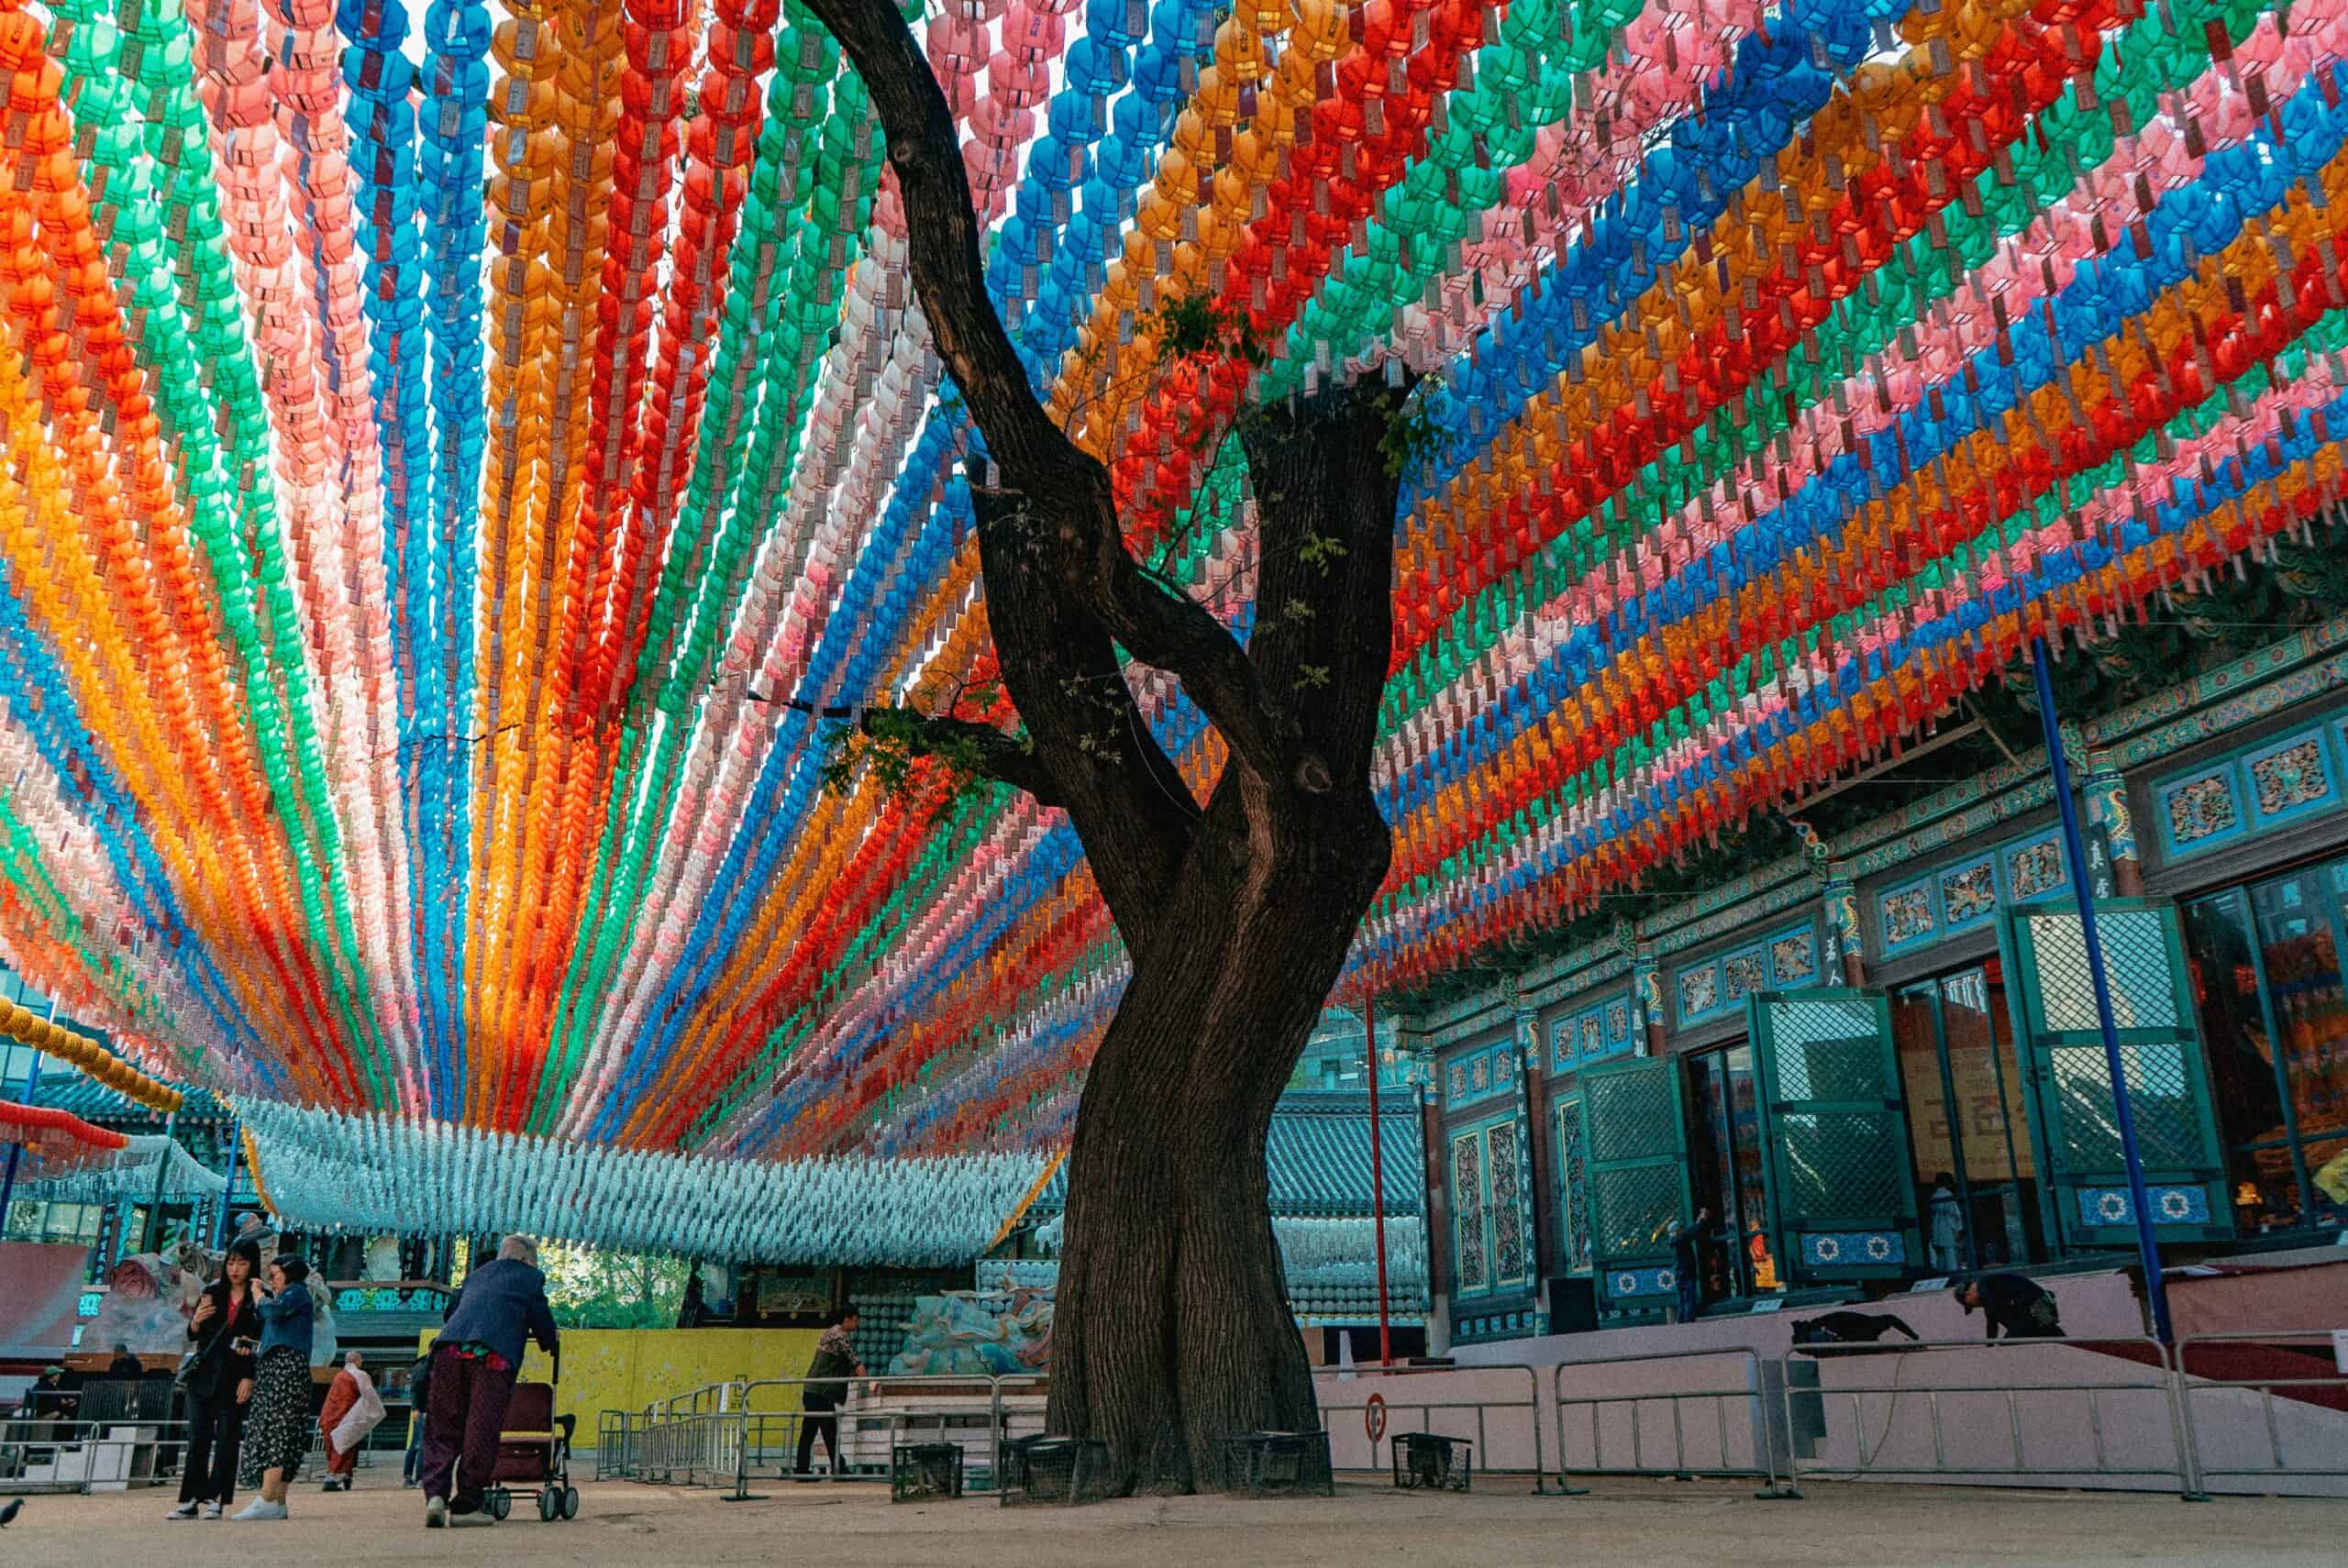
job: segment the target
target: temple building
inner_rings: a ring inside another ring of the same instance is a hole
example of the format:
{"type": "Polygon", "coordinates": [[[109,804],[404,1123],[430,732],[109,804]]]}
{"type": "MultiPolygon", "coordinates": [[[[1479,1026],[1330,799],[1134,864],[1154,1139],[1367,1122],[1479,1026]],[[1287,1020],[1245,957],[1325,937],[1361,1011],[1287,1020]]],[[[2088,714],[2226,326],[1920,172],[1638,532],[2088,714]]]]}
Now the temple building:
{"type": "MultiPolygon", "coordinates": [[[[1422,1124],[1430,1171],[1435,1333],[1456,1346],[1661,1320],[1680,1311],[1680,1274],[1692,1264],[1705,1316],[1937,1286],[1961,1271],[2124,1269],[2134,1258],[2135,1221],[2056,802],[2035,718],[1993,690],[1907,753],[1788,809],[1789,852],[1739,868],[1727,854],[1648,896],[1611,902],[1567,950],[1411,1011],[1406,1038],[1427,1056],[1422,1124]]],[[[2066,707],[2063,734],[2156,1234],[2176,1264],[2330,1244],[2348,1221],[2348,618],[2331,620],[2144,695],[2066,707]]]]}

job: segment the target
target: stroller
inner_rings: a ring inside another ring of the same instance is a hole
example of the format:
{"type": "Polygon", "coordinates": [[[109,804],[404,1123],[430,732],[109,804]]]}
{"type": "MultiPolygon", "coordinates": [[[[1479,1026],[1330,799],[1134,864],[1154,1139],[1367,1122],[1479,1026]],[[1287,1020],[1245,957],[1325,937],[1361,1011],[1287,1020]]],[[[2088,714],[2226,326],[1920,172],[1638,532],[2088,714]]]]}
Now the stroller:
{"type": "Polygon", "coordinates": [[[559,1383],[559,1355],[554,1360],[553,1383],[516,1382],[502,1426],[497,1460],[483,1497],[484,1509],[500,1521],[509,1517],[515,1486],[537,1487],[538,1516],[543,1523],[575,1518],[579,1509],[580,1493],[570,1482],[569,1463],[576,1417],[554,1412],[555,1391],[559,1383]]]}

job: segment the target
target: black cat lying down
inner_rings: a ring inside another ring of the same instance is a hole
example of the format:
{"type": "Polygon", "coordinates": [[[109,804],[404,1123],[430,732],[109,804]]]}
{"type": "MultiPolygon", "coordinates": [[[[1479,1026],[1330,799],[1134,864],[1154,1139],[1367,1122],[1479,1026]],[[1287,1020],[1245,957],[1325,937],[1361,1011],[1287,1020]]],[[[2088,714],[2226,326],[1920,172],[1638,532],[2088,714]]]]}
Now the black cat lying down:
{"type": "Polygon", "coordinates": [[[1877,1343],[1895,1331],[1913,1342],[1921,1337],[1899,1317],[1888,1313],[1872,1314],[1840,1309],[1792,1325],[1792,1344],[1806,1348],[1850,1346],[1877,1343]]]}

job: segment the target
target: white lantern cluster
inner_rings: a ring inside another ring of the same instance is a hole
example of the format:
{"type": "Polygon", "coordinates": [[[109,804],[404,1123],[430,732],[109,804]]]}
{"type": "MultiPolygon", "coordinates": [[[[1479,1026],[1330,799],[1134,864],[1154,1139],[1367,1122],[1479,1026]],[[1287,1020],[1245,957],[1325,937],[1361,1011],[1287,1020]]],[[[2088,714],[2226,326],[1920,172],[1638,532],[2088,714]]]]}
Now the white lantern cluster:
{"type": "Polygon", "coordinates": [[[922,1159],[831,1157],[783,1163],[757,1163],[632,1150],[254,1100],[238,1108],[257,1150],[257,1175],[269,1204],[284,1223],[306,1229],[410,1234],[514,1231],[618,1250],[818,1264],[937,1265],[964,1262],[982,1253],[1038,1178],[1046,1159],[1039,1154],[995,1154],[922,1159]]]}

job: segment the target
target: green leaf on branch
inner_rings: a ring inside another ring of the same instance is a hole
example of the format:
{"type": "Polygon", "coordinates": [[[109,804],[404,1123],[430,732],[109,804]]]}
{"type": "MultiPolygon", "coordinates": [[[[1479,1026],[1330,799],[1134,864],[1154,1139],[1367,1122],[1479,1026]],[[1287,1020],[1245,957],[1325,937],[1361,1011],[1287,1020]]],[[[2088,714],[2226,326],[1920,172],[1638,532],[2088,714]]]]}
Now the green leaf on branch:
{"type": "Polygon", "coordinates": [[[1410,393],[1389,416],[1379,444],[1389,478],[1399,478],[1407,471],[1433,459],[1439,452],[1443,435],[1430,411],[1424,392],[1433,378],[1422,377],[1410,393]]]}
{"type": "MultiPolygon", "coordinates": [[[[943,782],[949,801],[991,790],[1001,778],[1000,750],[1006,746],[1021,756],[1033,755],[1033,741],[1024,734],[1000,736],[1000,745],[991,745],[975,723],[936,722],[914,709],[889,706],[867,710],[860,723],[836,723],[825,734],[825,757],[820,770],[821,784],[829,792],[845,795],[854,789],[860,776],[868,778],[886,798],[910,794],[917,784],[943,782]]],[[[981,712],[993,701],[986,688],[975,688],[961,696],[978,696],[981,712]]]]}
{"type": "Polygon", "coordinates": [[[1335,537],[1316,533],[1308,536],[1298,548],[1298,558],[1325,576],[1337,560],[1348,553],[1343,542],[1335,537]]]}
{"type": "Polygon", "coordinates": [[[1167,301],[1154,315],[1159,363],[1171,363],[1196,356],[1221,356],[1238,359],[1257,370],[1268,363],[1271,352],[1246,312],[1224,304],[1202,292],[1167,301]]]}

